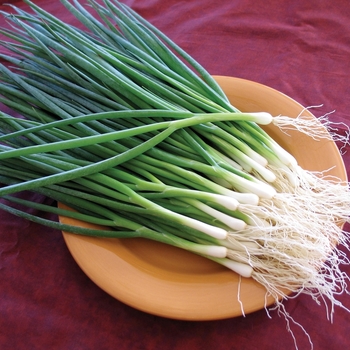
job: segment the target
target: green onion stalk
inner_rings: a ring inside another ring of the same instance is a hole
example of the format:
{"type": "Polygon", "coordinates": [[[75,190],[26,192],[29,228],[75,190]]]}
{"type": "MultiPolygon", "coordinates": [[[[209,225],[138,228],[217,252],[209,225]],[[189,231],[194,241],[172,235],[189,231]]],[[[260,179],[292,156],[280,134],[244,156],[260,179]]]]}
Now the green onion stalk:
{"type": "Polygon", "coordinates": [[[292,292],[309,294],[317,301],[327,298],[335,305],[343,305],[335,298],[339,291],[346,291],[346,278],[339,267],[348,261],[336,244],[347,244],[347,234],[342,228],[349,217],[350,200],[348,184],[328,179],[301,168],[294,157],[285,150],[262,129],[261,125],[272,124],[285,128],[294,127],[313,136],[313,125],[308,121],[272,115],[263,111],[256,113],[243,113],[230,103],[224,92],[208,72],[164,34],[126,5],[115,0],[87,1],[94,11],[94,15],[77,1],[61,0],[62,4],[80,21],[84,29],[67,24],[28,0],[31,12],[26,12],[11,5],[15,13],[1,13],[12,25],[11,29],[0,28],[1,34],[11,40],[0,42],[12,53],[0,55],[9,65],[0,65],[0,102],[11,108],[20,118],[0,112],[0,181],[1,210],[74,234],[121,238],[142,237],[179,247],[208,258],[231,269],[244,277],[251,277],[266,287],[267,294],[274,295],[277,305],[292,292]],[[101,229],[80,227],[39,218],[24,209],[33,208],[99,225],[101,229]],[[40,193],[62,204],[56,207],[19,199],[13,194],[25,190],[40,193]]]}

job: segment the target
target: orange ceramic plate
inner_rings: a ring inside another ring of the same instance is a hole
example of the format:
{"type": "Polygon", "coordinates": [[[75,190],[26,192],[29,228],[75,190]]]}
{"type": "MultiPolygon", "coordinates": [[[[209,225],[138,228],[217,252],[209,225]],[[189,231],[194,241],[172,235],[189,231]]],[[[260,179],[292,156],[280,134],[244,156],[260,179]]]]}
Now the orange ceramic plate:
{"type": "MultiPolygon", "coordinates": [[[[158,243],[141,239],[100,239],[63,233],[67,245],[73,257],[85,273],[102,289],[122,302],[145,312],[165,317],[184,320],[212,320],[238,316],[242,314],[241,303],[246,314],[263,308],[266,304],[264,288],[252,279],[240,279],[236,274],[210,261],[185,251],[158,243]]],[[[304,107],[278,91],[254,82],[230,77],[215,77],[233,104],[242,111],[252,112],[257,111],[266,111],[274,115],[287,115],[295,118],[304,107]]],[[[333,167],[332,174],[346,181],[346,173],[341,157],[335,144],[327,140],[317,142],[306,136],[297,132],[291,132],[289,137],[273,126],[265,129],[283,146],[296,157],[300,165],[306,169],[320,171],[333,167]]],[[[61,217],[61,222],[78,225],[73,220],[61,217]]],[[[270,304],[274,301],[269,299],[266,303],[270,304]]]]}

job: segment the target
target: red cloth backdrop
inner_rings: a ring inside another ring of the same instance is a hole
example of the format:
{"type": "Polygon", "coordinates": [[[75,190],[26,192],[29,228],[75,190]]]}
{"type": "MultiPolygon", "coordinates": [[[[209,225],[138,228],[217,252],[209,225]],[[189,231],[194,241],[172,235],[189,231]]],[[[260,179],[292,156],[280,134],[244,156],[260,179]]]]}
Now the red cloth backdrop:
{"type": "MultiPolygon", "coordinates": [[[[109,296],[86,277],[70,255],[59,231],[46,228],[0,212],[0,349],[75,350],[115,349],[122,350],[137,349],[144,350],[165,349],[178,350],[195,349],[238,350],[267,349],[294,349],[293,338],[287,333],[284,319],[272,311],[270,320],[264,310],[242,317],[216,321],[192,322],[165,319],[141,312],[123,304],[109,296]]],[[[319,116],[334,110],[332,120],[350,124],[349,104],[350,84],[350,6],[348,0],[287,0],[282,2],[278,0],[257,1],[253,0],[124,0],[131,6],[174,40],[213,74],[239,77],[259,82],[279,90],[306,106],[323,104],[314,113],[319,116]]],[[[350,347],[348,332],[350,316],[346,311],[336,307],[333,324],[327,320],[324,308],[316,304],[306,296],[300,296],[285,303],[286,309],[295,320],[300,322],[309,334],[316,350],[345,349],[350,347]]],[[[58,0],[35,0],[37,4],[70,23],[76,23],[71,15],[67,14],[58,0]]],[[[309,340],[299,328],[292,325],[300,350],[309,349],[309,340]]],[[[25,197],[40,201],[48,201],[40,196],[23,193],[25,197]]],[[[339,299],[350,308],[350,296],[342,295],[339,299]]],[[[349,151],[344,156],[345,165],[350,169],[349,151]]],[[[22,8],[28,8],[22,1],[9,1],[22,8]]],[[[5,6],[0,1],[0,10],[10,10],[5,6]]],[[[344,272],[350,273],[349,267],[344,267],[344,272]]]]}

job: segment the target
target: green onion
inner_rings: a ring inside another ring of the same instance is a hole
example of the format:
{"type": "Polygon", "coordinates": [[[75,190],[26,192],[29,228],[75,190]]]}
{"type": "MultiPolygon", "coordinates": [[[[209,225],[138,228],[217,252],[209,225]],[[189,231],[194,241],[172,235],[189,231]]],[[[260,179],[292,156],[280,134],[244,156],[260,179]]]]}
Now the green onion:
{"type": "MultiPolygon", "coordinates": [[[[131,9],[115,0],[105,0],[102,5],[93,0],[88,1],[96,15],[91,14],[77,1],[62,0],[62,4],[81,22],[85,29],[79,29],[62,21],[29,1],[24,1],[30,6],[32,14],[13,7],[15,14],[2,13],[13,25],[13,29],[0,30],[11,42],[1,42],[13,55],[0,55],[11,64],[11,69],[0,64],[0,101],[21,115],[21,119],[0,113],[0,180],[4,185],[0,190],[0,194],[7,202],[0,204],[1,209],[36,222],[76,234],[121,238],[141,237],[173,245],[206,257],[262,284],[278,303],[289,295],[283,291],[311,294],[313,298],[328,298],[334,304],[339,304],[334,295],[346,289],[344,276],[339,267],[343,261],[335,242],[346,243],[346,235],[341,225],[349,220],[350,198],[348,184],[328,181],[317,174],[301,169],[296,160],[263,130],[259,124],[286,125],[287,117],[274,117],[267,113],[243,113],[230,103],[221,88],[205,69],[161,32],[131,9]],[[26,212],[27,206],[94,224],[101,225],[100,229],[84,228],[38,218],[26,212]],[[20,200],[10,195],[23,190],[35,191],[70,207],[73,211],[20,200]],[[330,256],[332,267],[323,264],[330,256]],[[22,206],[23,210],[13,208],[13,202],[22,206]]],[[[289,124],[298,127],[296,121],[289,124]]]]}

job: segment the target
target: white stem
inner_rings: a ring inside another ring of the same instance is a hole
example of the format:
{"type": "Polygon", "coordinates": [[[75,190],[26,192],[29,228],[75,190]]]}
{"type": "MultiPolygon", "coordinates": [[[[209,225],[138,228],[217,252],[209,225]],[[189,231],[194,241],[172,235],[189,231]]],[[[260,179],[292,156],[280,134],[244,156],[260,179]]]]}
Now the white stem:
{"type": "Polygon", "coordinates": [[[252,113],[246,113],[247,116],[252,117],[250,120],[258,124],[265,125],[272,123],[273,119],[274,119],[272,115],[266,112],[256,112],[252,113]]]}
{"type": "Polygon", "coordinates": [[[225,180],[211,176],[209,177],[212,181],[222,185],[224,187],[228,188],[232,188],[240,192],[247,193],[252,193],[262,198],[270,199],[274,197],[276,193],[276,191],[272,186],[261,181],[251,181],[244,178],[238,175],[228,172],[227,171],[227,176],[225,180]],[[226,183],[229,182],[229,185],[226,183]]]}
{"type": "Polygon", "coordinates": [[[215,203],[219,204],[224,207],[228,209],[233,211],[236,210],[239,205],[239,201],[237,199],[230,197],[222,195],[216,194],[211,194],[211,198],[212,197],[210,200],[215,203]]]}
{"type": "Polygon", "coordinates": [[[258,153],[255,151],[251,149],[247,149],[246,151],[246,155],[262,166],[266,167],[268,164],[268,162],[266,158],[262,156],[258,153]]]}
{"type": "Polygon", "coordinates": [[[276,180],[276,176],[273,172],[257,163],[255,163],[254,166],[254,168],[266,181],[271,183],[275,181],[276,180]]]}
{"type": "Polygon", "coordinates": [[[208,214],[226,225],[230,228],[234,230],[243,230],[247,226],[245,222],[244,221],[228,215],[221,212],[197,200],[196,200],[185,198],[182,200],[190,204],[208,214]]]}
{"type": "Polygon", "coordinates": [[[241,168],[247,172],[248,173],[250,173],[252,171],[252,167],[249,163],[244,160],[245,153],[244,155],[242,152],[241,157],[239,157],[233,154],[230,155],[234,161],[235,161],[240,164],[241,168]]]}
{"type": "Polygon", "coordinates": [[[198,245],[198,247],[192,249],[193,252],[203,255],[205,255],[217,258],[225,258],[227,255],[227,248],[222,246],[206,245],[202,244],[204,245],[198,245]]]}
{"type": "Polygon", "coordinates": [[[242,170],[242,168],[239,164],[229,157],[224,154],[213,148],[211,148],[211,151],[224,161],[229,164],[236,169],[241,170],[242,170]]]}
{"type": "Polygon", "coordinates": [[[241,158],[238,160],[240,161],[243,168],[249,173],[251,173],[253,169],[254,170],[260,174],[267,182],[273,182],[277,179],[274,173],[268,169],[266,167],[268,163],[266,159],[263,166],[260,162],[256,161],[252,158],[246,154],[242,153],[241,154],[241,158]]]}
{"type": "Polygon", "coordinates": [[[212,176],[207,176],[212,180],[212,184],[213,186],[215,191],[216,191],[220,194],[226,196],[236,199],[240,204],[247,204],[256,205],[259,203],[260,199],[258,195],[253,193],[242,193],[232,190],[233,187],[232,184],[223,179],[212,176]]]}
{"type": "Polygon", "coordinates": [[[236,195],[233,197],[237,199],[240,204],[245,204],[258,205],[259,203],[259,196],[255,195],[257,194],[249,193],[244,193],[232,192],[236,195]]]}
{"type": "MultiPolygon", "coordinates": [[[[208,178],[212,180],[213,182],[214,183],[222,187],[227,189],[232,187],[231,184],[227,181],[219,177],[214,176],[210,175],[208,175],[208,178]]],[[[222,193],[221,191],[220,193],[222,193]]]]}
{"type": "Polygon", "coordinates": [[[276,195],[276,190],[271,186],[260,181],[255,182],[244,179],[237,176],[237,181],[231,184],[238,190],[245,193],[252,193],[260,197],[260,198],[271,199],[276,195]]]}
{"type": "Polygon", "coordinates": [[[183,224],[187,226],[202,232],[209,235],[210,236],[219,239],[219,240],[224,239],[227,237],[228,233],[226,230],[218,227],[207,224],[198,220],[197,220],[190,218],[186,218],[186,220],[183,224]]]}
{"type": "Polygon", "coordinates": [[[279,145],[274,141],[272,140],[268,145],[276,155],[282,162],[283,163],[289,167],[293,168],[292,169],[298,165],[297,160],[288,152],[279,145]]]}
{"type": "Polygon", "coordinates": [[[234,261],[235,260],[225,259],[220,259],[220,264],[230,269],[243,277],[248,278],[250,278],[251,277],[253,273],[253,269],[250,265],[234,261]]]}
{"type": "Polygon", "coordinates": [[[224,246],[232,250],[236,251],[245,252],[253,250],[260,250],[260,246],[257,242],[253,241],[244,241],[238,240],[233,237],[232,233],[229,233],[229,235],[224,246]]]}

